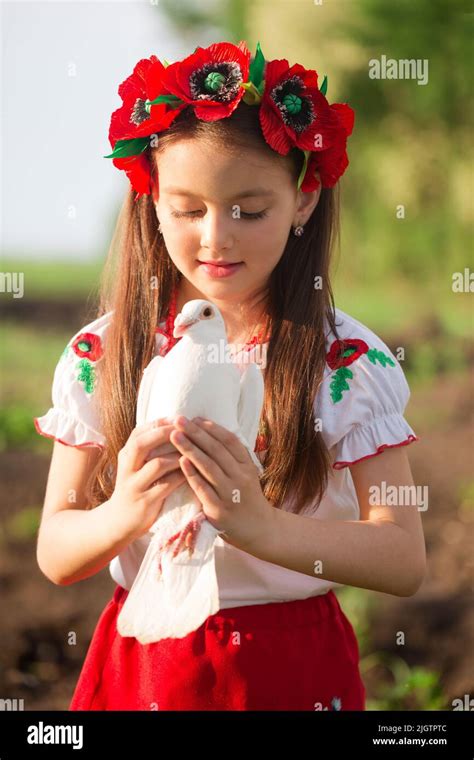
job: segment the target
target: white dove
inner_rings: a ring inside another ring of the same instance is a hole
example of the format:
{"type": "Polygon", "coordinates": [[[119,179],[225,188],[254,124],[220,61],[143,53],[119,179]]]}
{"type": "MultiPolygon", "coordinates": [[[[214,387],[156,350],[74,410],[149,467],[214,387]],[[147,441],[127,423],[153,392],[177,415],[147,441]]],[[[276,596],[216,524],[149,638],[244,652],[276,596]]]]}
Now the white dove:
{"type": "MultiPolygon", "coordinates": [[[[137,425],[162,417],[185,416],[189,419],[199,416],[209,419],[233,432],[245,446],[260,473],[264,470],[254,450],[264,397],[264,383],[261,371],[256,363],[250,362],[242,373],[229,356],[225,324],[219,309],[207,300],[197,299],[187,302],[176,318],[173,336],[182,338],[164,357],[156,356],[144,370],[137,398],[137,425]]],[[[207,618],[219,610],[219,598],[215,564],[214,543],[219,532],[207,519],[198,499],[186,481],[168,496],[158,517],[147,535],[152,536],[137,575],[117,620],[117,629],[122,636],[135,636],[143,645],[169,637],[180,638],[197,629],[207,618]]]]}

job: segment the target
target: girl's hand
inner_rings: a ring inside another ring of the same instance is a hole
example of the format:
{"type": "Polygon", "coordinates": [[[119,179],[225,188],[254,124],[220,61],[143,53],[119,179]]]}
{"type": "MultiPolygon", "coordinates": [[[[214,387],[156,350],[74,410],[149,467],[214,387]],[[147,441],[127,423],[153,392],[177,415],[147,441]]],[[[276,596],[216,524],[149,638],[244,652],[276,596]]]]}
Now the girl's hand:
{"type": "Polygon", "coordinates": [[[251,550],[271,527],[274,508],[263,495],[257,469],[246,448],[232,432],[210,420],[198,422],[199,418],[189,421],[183,416],[177,416],[174,421],[176,429],[170,434],[170,441],[184,455],[178,460],[188,482],[202,505],[204,513],[211,524],[224,534],[225,540],[243,550],[251,550]],[[180,440],[179,435],[184,435],[184,440],[180,440]]]}
{"type": "Polygon", "coordinates": [[[135,427],[125,445],[119,452],[115,489],[110,500],[111,513],[119,526],[120,534],[131,536],[131,541],[147,532],[158,516],[165,500],[177,487],[187,481],[179,466],[179,453],[173,445],[169,443],[171,431],[175,428],[167,418],[161,418],[150,423],[135,427]]]}

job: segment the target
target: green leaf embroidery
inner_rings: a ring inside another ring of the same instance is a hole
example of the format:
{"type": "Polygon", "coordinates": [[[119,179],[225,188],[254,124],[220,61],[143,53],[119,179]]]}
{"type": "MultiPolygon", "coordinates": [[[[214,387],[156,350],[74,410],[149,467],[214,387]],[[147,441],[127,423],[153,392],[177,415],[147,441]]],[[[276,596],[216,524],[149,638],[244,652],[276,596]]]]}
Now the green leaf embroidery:
{"type": "Polygon", "coordinates": [[[377,360],[379,361],[381,365],[385,367],[388,364],[393,367],[396,366],[393,360],[388,356],[381,351],[375,348],[367,350],[367,356],[371,362],[375,365],[377,360]]]}
{"type": "Polygon", "coordinates": [[[87,358],[83,358],[77,363],[76,368],[80,370],[80,371],[77,377],[78,381],[83,383],[86,393],[91,394],[93,393],[95,384],[95,369],[93,365],[87,358]]]}
{"type": "Polygon", "coordinates": [[[340,367],[335,372],[330,383],[331,395],[332,400],[336,403],[342,399],[342,394],[344,390],[350,390],[350,386],[347,382],[347,378],[353,379],[353,372],[346,367],[340,367]]]}
{"type": "MultiPolygon", "coordinates": [[[[347,380],[353,378],[353,373],[347,367],[343,366],[337,369],[332,377],[330,385],[330,394],[333,402],[336,403],[342,400],[343,391],[351,390],[347,380]]],[[[377,361],[384,367],[388,365],[395,367],[395,362],[387,355],[383,352],[375,348],[367,350],[366,354],[371,363],[376,365],[377,361]]],[[[354,353],[354,349],[350,348],[343,352],[344,358],[354,353]]]]}

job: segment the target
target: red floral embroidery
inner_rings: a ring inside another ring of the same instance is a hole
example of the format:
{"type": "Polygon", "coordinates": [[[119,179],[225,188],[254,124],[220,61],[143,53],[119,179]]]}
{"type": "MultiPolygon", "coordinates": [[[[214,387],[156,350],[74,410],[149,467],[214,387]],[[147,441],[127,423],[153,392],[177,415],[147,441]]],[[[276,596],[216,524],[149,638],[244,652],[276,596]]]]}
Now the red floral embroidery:
{"type": "Polygon", "coordinates": [[[334,370],[344,366],[348,366],[358,359],[361,355],[367,353],[369,348],[366,342],[360,339],[351,339],[343,341],[335,340],[332,344],[329,351],[326,356],[326,360],[329,367],[334,370]]]}
{"type": "Polygon", "coordinates": [[[100,337],[98,335],[91,333],[81,333],[74,341],[71,345],[72,348],[77,355],[82,358],[86,358],[94,362],[98,361],[103,356],[103,349],[100,337]]]}
{"type": "Polygon", "coordinates": [[[344,391],[351,390],[347,381],[353,378],[353,373],[347,367],[354,362],[362,355],[366,355],[370,362],[375,365],[378,361],[383,367],[390,366],[395,368],[396,364],[392,358],[377,348],[369,348],[366,342],[360,339],[347,339],[342,341],[336,340],[332,343],[329,351],[326,355],[326,362],[331,369],[336,370],[331,381],[330,386],[331,397],[334,403],[341,401],[344,391]]]}

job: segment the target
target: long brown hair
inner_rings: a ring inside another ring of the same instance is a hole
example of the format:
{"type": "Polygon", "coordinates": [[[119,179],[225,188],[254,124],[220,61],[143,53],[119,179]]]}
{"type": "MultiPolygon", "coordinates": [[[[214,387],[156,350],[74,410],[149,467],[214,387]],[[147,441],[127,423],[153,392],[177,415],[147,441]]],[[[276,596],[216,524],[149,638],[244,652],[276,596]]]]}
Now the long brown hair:
{"type": "MultiPolygon", "coordinates": [[[[330,464],[329,453],[314,418],[314,400],[322,380],[326,353],[324,317],[337,337],[334,300],[329,275],[331,252],[335,238],[339,239],[339,192],[337,184],[334,188],[322,188],[319,201],[299,238],[290,232],[282,257],[269,278],[267,315],[271,338],[265,358],[265,397],[262,415],[268,429],[268,447],[261,482],[264,495],[277,508],[288,498],[293,512],[300,513],[307,504],[319,503],[327,486],[330,464]],[[315,288],[315,279],[320,276],[322,284],[320,289],[315,288]]],[[[114,487],[118,452],[125,444],[135,424],[137,394],[142,372],[154,355],[156,325],[166,316],[172,293],[181,275],[169,256],[163,237],[159,234],[156,211],[151,195],[144,195],[135,201],[135,192],[130,189],[121,211],[106,262],[101,286],[99,315],[114,309],[113,318],[108,328],[97,391],[103,432],[107,442],[91,478],[91,507],[111,497],[114,487]]],[[[211,122],[197,120],[191,107],[185,108],[166,131],[160,134],[157,146],[147,148],[150,164],[156,172],[156,151],[164,151],[169,144],[181,139],[203,138],[229,146],[256,147],[270,158],[284,163],[296,183],[302,167],[303,153],[295,148],[285,157],[271,149],[262,136],[257,108],[241,102],[230,117],[211,122]]]]}

